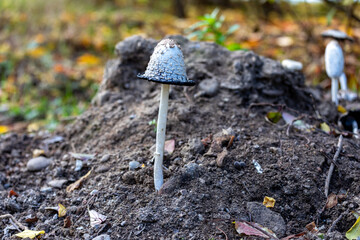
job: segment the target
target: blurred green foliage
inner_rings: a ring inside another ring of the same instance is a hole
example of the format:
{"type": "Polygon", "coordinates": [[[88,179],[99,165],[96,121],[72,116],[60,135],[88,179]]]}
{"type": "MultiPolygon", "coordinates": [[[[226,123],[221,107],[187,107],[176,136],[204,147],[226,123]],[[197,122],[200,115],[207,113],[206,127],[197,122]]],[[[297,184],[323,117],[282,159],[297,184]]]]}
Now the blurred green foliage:
{"type": "MultiPolygon", "coordinates": [[[[284,1],[223,1],[237,4],[236,8],[222,6],[221,10],[207,1],[186,2],[185,10],[187,18],[178,18],[174,16],[173,1],[161,1],[139,0],[130,1],[120,0],[89,0],[85,1],[57,0],[48,1],[38,0],[0,0],[0,125],[11,125],[19,121],[33,122],[51,129],[64,120],[71,119],[85,110],[89,105],[90,100],[94,95],[101,80],[105,61],[113,57],[115,43],[135,34],[160,39],[169,34],[187,34],[191,38],[203,41],[212,41],[224,46],[230,50],[249,49],[267,57],[279,59],[288,58],[303,61],[305,67],[304,72],[311,81],[321,84],[326,78],[321,60],[324,46],[322,39],[313,37],[329,25],[338,27],[350,22],[342,12],[324,4],[309,4],[305,2],[293,6],[284,1]],[[291,44],[283,46],[281,40],[285,35],[291,44]],[[278,11],[276,6],[280,7],[284,11],[278,11]],[[268,18],[262,18],[265,12],[268,18]],[[273,6],[269,12],[268,7],[273,6]]],[[[350,87],[360,88],[356,77],[360,69],[353,65],[346,68],[350,87]]],[[[353,45],[344,49],[358,60],[359,47],[353,45]]],[[[345,1],[343,7],[351,6],[352,1],[345,1]]]]}
{"type": "MultiPolygon", "coordinates": [[[[218,16],[219,8],[215,8],[211,14],[206,14],[198,18],[201,20],[197,22],[189,27],[186,31],[188,33],[187,37],[191,39],[193,38],[200,41],[212,41],[220,45],[224,46],[226,41],[228,37],[234,33],[240,26],[237,24],[230,26],[227,30],[223,30],[223,24],[225,20],[224,15],[218,16]]],[[[241,45],[238,43],[233,43],[228,46],[229,50],[237,50],[241,49],[241,45]]]]}

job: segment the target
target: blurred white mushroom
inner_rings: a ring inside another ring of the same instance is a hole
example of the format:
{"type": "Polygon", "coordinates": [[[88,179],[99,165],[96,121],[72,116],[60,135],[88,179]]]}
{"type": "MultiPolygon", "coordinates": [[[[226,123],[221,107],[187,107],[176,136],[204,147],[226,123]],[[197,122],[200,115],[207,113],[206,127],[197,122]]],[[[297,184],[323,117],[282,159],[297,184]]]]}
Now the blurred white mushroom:
{"type": "Polygon", "coordinates": [[[289,70],[295,70],[299,71],[303,69],[303,64],[300,62],[288,59],[284,59],[281,63],[283,67],[289,70]]]}
{"type": "Polygon", "coordinates": [[[340,81],[342,92],[345,93],[344,99],[348,99],[352,97],[348,97],[347,84],[346,76],[344,72],[344,58],[342,50],[340,45],[337,41],[344,41],[346,40],[353,41],[353,38],[352,38],[342,31],[332,29],[325,31],[321,34],[323,37],[335,39],[328,43],[325,52],[325,63],[327,75],[332,79],[331,89],[332,101],[338,106],[338,82],[340,81]]]}
{"type": "Polygon", "coordinates": [[[322,37],[327,37],[338,40],[345,40],[354,41],[352,37],[349,36],[345,33],[341,31],[333,29],[329,29],[331,30],[327,30],[321,33],[322,37]]]}
{"type": "Polygon", "coordinates": [[[325,65],[327,74],[331,79],[332,80],[331,87],[331,92],[332,100],[337,106],[338,104],[338,98],[337,98],[339,79],[342,73],[343,73],[344,65],[344,58],[342,50],[339,44],[336,40],[331,40],[333,41],[330,41],[326,48],[325,53],[325,65]]]}
{"type": "Polygon", "coordinates": [[[144,75],[138,75],[138,77],[154,82],[161,83],[161,90],[160,103],[157,126],[156,145],[154,169],[154,183],[156,191],[158,192],[163,184],[163,161],[165,138],[169,93],[170,85],[186,85],[188,86],[195,85],[195,82],[187,78],[184,58],[179,45],[174,40],[168,39],[164,39],[157,44],[151,57],[144,75]]]}

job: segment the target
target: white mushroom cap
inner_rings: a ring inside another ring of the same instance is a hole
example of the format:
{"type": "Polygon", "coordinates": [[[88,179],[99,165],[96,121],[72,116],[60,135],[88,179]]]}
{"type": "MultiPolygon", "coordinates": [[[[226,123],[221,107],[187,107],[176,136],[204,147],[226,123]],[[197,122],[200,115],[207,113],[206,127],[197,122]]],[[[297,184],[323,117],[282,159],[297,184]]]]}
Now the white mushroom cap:
{"type": "Polygon", "coordinates": [[[344,66],[344,58],[342,50],[338,42],[334,40],[332,40],[327,46],[325,52],[325,64],[327,75],[331,78],[339,78],[343,72],[344,66]]]}
{"type": "Polygon", "coordinates": [[[300,62],[288,59],[286,59],[281,62],[281,63],[284,68],[291,70],[302,70],[303,68],[303,64],[300,62]]]}
{"type": "Polygon", "coordinates": [[[182,52],[179,45],[175,41],[171,39],[164,39],[157,44],[151,57],[146,70],[143,75],[138,75],[139,78],[147,79],[147,80],[161,83],[165,84],[182,85],[195,85],[195,82],[187,78],[186,69],[182,52]]]}
{"type": "Polygon", "coordinates": [[[327,30],[321,33],[322,37],[327,37],[332,38],[338,40],[348,40],[353,41],[353,38],[349,36],[345,33],[341,31],[332,29],[328,30],[327,30]]]}

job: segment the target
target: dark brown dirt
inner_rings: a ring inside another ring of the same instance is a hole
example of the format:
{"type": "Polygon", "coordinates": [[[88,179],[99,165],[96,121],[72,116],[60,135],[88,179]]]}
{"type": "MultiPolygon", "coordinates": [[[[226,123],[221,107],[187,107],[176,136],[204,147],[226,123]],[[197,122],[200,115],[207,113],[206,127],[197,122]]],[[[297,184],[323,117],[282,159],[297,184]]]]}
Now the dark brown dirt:
{"type": "MultiPolygon", "coordinates": [[[[42,133],[30,135],[20,134],[10,134],[0,137],[0,215],[10,213],[19,221],[31,229],[46,230],[43,239],[91,239],[102,234],[107,234],[114,239],[241,239],[233,224],[235,220],[262,221],[280,237],[302,232],[307,224],[314,221],[321,232],[325,233],[335,220],[344,212],[348,211],[333,229],[340,239],[345,239],[345,233],[355,221],[350,211],[359,209],[360,146],[358,139],[344,137],[343,146],[330,185],[330,192],[337,194],[346,193],[346,197],[331,209],[323,209],[327,200],[324,194],[325,179],[338,142],[338,137],[318,130],[307,132],[292,129],[288,137],[282,120],[276,125],[266,122],[264,117],[269,110],[276,111],[282,106],[295,115],[304,114],[303,120],[312,124],[319,124],[323,120],[314,120],[315,108],[331,103],[321,101],[321,91],[305,88],[302,74],[283,70],[277,62],[260,57],[251,52],[229,52],[213,44],[193,42],[177,37],[183,48],[190,78],[202,82],[207,80],[219,82],[216,92],[206,88],[211,85],[189,87],[185,93],[184,87],[173,87],[170,97],[166,139],[176,139],[175,151],[165,157],[165,184],[160,195],[154,192],[152,172],[152,148],[155,143],[154,126],[147,123],[157,118],[158,102],[160,86],[135,78],[136,74],[143,71],[156,41],[135,37],[116,46],[119,59],[112,60],[108,65],[101,90],[94,100],[94,105],[70,125],[55,134],[65,137],[61,142],[45,143],[52,136],[42,133]],[[50,166],[37,172],[28,172],[26,166],[34,149],[41,149],[54,160],[50,166]],[[257,203],[261,203],[266,195],[276,199],[275,207],[260,217],[258,211],[251,211],[257,203]],[[67,207],[67,213],[73,224],[68,228],[64,228],[64,217],[58,218],[56,213],[44,208],[57,206],[58,202],[67,207]],[[75,171],[75,160],[68,152],[95,154],[95,158],[86,162],[80,171],[75,171]],[[91,227],[87,207],[107,216],[106,221],[95,227],[91,227]],[[67,194],[66,187],[87,173],[91,168],[92,173],[79,189],[67,194]],[[47,188],[50,181],[55,179],[64,179],[68,181],[60,188],[47,188]],[[143,167],[133,171],[129,171],[129,161],[137,160],[143,167]],[[255,106],[250,109],[250,103],[270,102],[272,106],[255,106]],[[261,165],[264,173],[258,173],[253,164],[254,159],[261,165]],[[38,220],[33,223],[24,223],[29,216],[37,216],[38,220]],[[19,196],[7,197],[12,188],[19,196]],[[320,97],[311,98],[309,92],[316,92],[320,97]],[[230,144],[231,134],[234,138],[230,144]]],[[[8,239],[17,232],[7,218],[0,221],[2,239],[8,239]]],[[[330,109],[327,114],[336,120],[338,114],[330,109]]],[[[335,123],[332,118],[328,123],[334,127],[335,123]]]]}

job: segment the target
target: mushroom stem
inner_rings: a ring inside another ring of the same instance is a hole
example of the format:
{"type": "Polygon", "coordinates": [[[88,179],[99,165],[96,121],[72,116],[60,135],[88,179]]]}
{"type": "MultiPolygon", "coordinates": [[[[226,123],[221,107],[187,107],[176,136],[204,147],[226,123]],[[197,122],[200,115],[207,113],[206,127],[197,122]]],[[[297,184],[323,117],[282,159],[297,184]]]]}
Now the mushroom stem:
{"type": "Polygon", "coordinates": [[[346,91],[347,89],[347,79],[345,73],[342,73],[341,77],[340,75],[340,83],[341,89],[346,91]]]}
{"type": "Polygon", "coordinates": [[[331,92],[332,100],[337,106],[338,104],[338,100],[337,96],[338,90],[338,78],[331,78],[332,81],[331,86],[331,92]]]}
{"type": "Polygon", "coordinates": [[[163,184],[163,159],[165,139],[166,127],[167,116],[168,106],[169,91],[170,85],[166,84],[162,84],[161,89],[160,104],[159,109],[157,126],[156,145],[156,150],[154,154],[155,155],[154,172],[154,180],[155,190],[159,192],[159,190],[163,184]]]}

